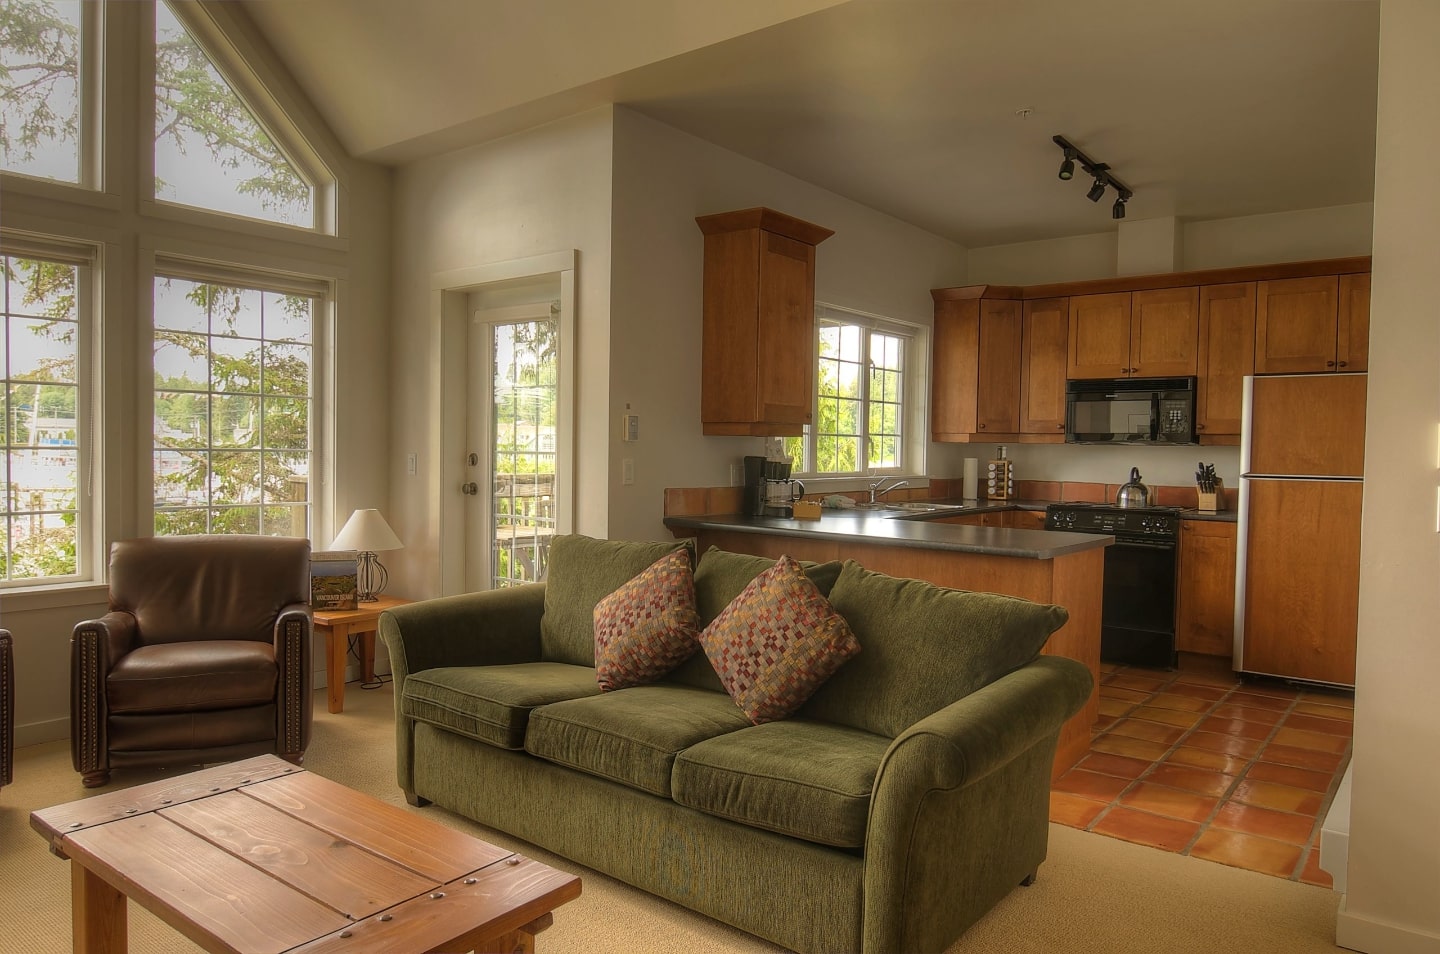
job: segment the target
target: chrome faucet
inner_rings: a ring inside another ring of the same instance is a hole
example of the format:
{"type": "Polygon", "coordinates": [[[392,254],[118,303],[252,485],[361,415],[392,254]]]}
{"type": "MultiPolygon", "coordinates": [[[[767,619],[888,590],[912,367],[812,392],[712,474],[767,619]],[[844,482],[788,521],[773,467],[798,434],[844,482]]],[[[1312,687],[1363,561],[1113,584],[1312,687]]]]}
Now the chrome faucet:
{"type": "Polygon", "coordinates": [[[888,487],[880,488],[887,478],[883,477],[878,480],[869,484],[869,503],[873,504],[877,502],[878,497],[893,490],[910,485],[908,480],[900,480],[888,487]]]}

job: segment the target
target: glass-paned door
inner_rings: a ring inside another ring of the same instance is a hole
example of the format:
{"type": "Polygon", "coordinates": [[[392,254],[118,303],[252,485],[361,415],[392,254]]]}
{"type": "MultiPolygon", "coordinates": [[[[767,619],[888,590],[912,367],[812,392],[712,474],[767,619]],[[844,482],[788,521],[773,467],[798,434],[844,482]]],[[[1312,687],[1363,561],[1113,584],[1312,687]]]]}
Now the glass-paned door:
{"type": "Polygon", "coordinates": [[[548,551],[556,526],[557,427],[559,403],[557,345],[559,325],[554,317],[490,325],[490,356],[493,368],[490,423],[492,484],[489,521],[494,529],[491,563],[492,587],[496,588],[543,579],[548,551]]]}

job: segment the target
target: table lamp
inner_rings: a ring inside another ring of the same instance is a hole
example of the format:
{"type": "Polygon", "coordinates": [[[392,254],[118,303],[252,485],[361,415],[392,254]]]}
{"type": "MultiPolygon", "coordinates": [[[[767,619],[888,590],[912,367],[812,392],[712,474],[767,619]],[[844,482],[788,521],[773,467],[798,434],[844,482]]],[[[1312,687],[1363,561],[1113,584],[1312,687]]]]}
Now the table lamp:
{"type": "Polygon", "coordinates": [[[331,544],[333,550],[357,550],[357,601],[373,603],[389,581],[387,571],[377,558],[376,551],[400,549],[403,545],[378,510],[372,509],[357,509],[331,544]]]}

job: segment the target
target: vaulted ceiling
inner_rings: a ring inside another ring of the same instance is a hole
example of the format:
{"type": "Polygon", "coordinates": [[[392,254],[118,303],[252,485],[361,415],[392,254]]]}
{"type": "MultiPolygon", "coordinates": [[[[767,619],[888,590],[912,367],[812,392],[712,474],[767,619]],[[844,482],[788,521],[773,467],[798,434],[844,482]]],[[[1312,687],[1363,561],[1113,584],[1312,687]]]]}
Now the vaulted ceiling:
{"type": "Polygon", "coordinates": [[[1128,217],[1208,219],[1367,202],[1373,195],[1378,0],[907,0],[527,0],[246,0],[250,16],[352,153],[378,162],[400,163],[506,134],[604,103],[617,103],[973,248],[1109,230],[1113,192],[1096,204],[1085,200],[1089,177],[1058,180],[1061,151],[1050,138],[1061,133],[1132,188],[1128,217]]]}

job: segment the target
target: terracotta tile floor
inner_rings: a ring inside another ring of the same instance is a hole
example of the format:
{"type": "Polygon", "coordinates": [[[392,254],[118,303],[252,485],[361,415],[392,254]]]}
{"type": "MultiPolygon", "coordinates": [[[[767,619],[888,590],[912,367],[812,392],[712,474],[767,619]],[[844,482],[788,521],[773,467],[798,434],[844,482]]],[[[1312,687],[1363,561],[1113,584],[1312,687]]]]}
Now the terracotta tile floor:
{"type": "Polygon", "coordinates": [[[1263,679],[1240,679],[1230,671],[1183,661],[1177,672],[1101,664],[1100,714],[1090,752],[1052,785],[1050,820],[1145,845],[1330,888],[1331,876],[1318,867],[1319,828],[1350,756],[1354,694],[1263,679]]]}

